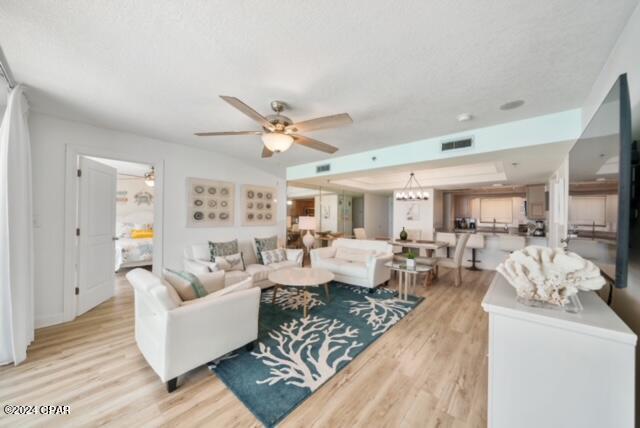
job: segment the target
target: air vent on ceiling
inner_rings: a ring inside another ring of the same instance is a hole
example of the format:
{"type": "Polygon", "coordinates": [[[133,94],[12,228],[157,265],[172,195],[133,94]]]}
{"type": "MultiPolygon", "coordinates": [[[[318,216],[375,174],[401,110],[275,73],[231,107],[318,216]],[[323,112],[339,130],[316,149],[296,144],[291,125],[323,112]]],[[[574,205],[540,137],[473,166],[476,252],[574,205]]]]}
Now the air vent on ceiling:
{"type": "Polygon", "coordinates": [[[445,142],[441,142],[441,151],[447,151],[461,149],[468,148],[472,147],[473,142],[473,138],[467,138],[463,139],[445,142]]]}
{"type": "Polygon", "coordinates": [[[326,164],[322,165],[318,165],[316,168],[316,172],[319,173],[326,172],[330,171],[330,164],[326,164]]]}

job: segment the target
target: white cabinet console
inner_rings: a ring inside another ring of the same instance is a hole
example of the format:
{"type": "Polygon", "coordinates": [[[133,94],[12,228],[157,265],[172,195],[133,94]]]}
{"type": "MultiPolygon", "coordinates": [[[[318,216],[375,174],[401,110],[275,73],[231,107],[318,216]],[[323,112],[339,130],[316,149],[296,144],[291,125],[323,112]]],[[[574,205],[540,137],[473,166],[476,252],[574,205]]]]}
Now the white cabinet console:
{"type": "Polygon", "coordinates": [[[637,337],[595,292],[580,292],[579,297],[584,308],[578,315],[556,310],[529,307],[517,303],[515,291],[500,274],[496,275],[482,303],[484,310],[489,313],[488,426],[493,428],[588,427],[605,427],[630,428],[634,427],[635,349],[637,337]]]}

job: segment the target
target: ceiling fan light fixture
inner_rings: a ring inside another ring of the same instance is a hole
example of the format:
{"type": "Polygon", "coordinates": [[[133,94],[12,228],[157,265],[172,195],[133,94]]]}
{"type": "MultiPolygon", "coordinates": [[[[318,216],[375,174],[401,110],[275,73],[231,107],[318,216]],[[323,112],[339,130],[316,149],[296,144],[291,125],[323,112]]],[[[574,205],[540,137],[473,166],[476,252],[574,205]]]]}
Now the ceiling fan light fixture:
{"type": "Polygon", "coordinates": [[[148,172],[144,174],[144,178],[145,184],[149,187],[154,187],[155,183],[155,170],[153,166],[152,166],[149,172],[148,172]]]}
{"type": "Polygon", "coordinates": [[[292,136],[283,133],[275,132],[270,133],[264,133],[261,138],[264,144],[271,152],[278,153],[283,152],[289,149],[293,143],[294,139],[292,136]]]}

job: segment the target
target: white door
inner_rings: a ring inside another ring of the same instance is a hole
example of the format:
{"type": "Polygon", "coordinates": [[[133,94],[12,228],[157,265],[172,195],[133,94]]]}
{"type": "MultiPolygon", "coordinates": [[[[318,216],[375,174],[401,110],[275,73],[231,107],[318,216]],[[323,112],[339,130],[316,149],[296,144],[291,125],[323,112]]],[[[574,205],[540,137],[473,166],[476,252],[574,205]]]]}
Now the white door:
{"type": "Polygon", "coordinates": [[[96,306],[114,295],[115,267],[115,225],[117,170],[111,167],[81,156],[80,158],[78,217],[78,265],[77,269],[78,285],[77,292],[78,296],[77,315],[81,314],[96,306]]]}

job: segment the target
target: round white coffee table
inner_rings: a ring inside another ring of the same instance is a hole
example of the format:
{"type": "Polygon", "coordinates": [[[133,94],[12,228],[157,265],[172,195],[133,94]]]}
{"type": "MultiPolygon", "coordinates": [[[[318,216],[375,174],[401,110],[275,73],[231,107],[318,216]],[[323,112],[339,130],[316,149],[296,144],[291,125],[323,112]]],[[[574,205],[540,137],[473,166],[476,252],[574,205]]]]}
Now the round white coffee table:
{"type": "Polygon", "coordinates": [[[307,287],[316,287],[320,285],[324,285],[326,296],[328,300],[329,294],[328,283],[334,279],[334,274],[326,269],[312,268],[305,268],[298,267],[294,268],[286,268],[269,273],[268,279],[275,284],[273,294],[273,303],[275,303],[277,291],[280,286],[302,287],[304,295],[303,315],[306,318],[308,314],[309,293],[307,291],[307,287]]]}

